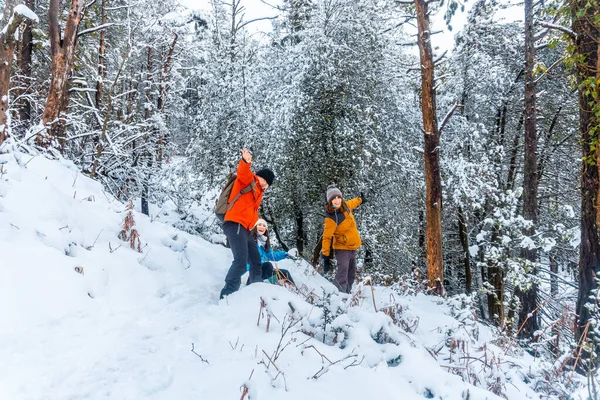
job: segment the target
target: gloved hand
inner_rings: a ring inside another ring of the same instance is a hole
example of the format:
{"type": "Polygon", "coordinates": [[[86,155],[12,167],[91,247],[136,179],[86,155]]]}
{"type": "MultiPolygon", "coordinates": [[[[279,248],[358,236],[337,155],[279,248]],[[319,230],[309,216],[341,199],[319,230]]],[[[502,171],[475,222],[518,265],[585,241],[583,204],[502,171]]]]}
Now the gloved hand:
{"type": "Polygon", "coordinates": [[[322,255],[322,259],[323,263],[324,271],[326,274],[331,268],[331,256],[328,256],[322,255]]]}
{"type": "Polygon", "coordinates": [[[364,193],[364,192],[361,191],[360,194],[360,196],[362,200],[362,204],[365,204],[367,201],[367,199],[364,193]]]}

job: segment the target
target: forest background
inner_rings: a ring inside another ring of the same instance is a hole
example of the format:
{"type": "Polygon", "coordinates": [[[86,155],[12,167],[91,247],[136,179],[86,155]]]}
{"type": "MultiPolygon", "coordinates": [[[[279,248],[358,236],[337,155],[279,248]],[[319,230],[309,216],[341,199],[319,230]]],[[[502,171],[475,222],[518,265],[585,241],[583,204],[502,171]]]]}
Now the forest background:
{"type": "Polygon", "coordinates": [[[336,183],[348,199],[364,191],[370,202],[355,214],[364,242],[360,255],[360,268],[384,285],[406,277],[425,279],[433,295],[467,293],[476,299],[479,316],[508,334],[559,359],[573,353],[593,367],[599,340],[596,275],[600,269],[598,148],[600,70],[599,66],[600,6],[597,0],[528,0],[516,5],[501,1],[475,1],[466,8],[460,1],[386,0],[287,0],[271,7],[271,16],[248,18],[244,0],[212,0],[209,7],[195,11],[174,1],[61,0],[5,0],[2,21],[0,64],[0,152],[30,145],[50,157],[66,157],[123,202],[135,199],[143,213],[149,214],[148,203],[174,203],[181,215],[177,227],[210,239],[220,228],[213,219],[199,220],[192,211],[198,207],[211,207],[222,182],[238,159],[241,146],[252,149],[256,166],[273,168],[278,178],[264,199],[261,212],[284,250],[296,247],[302,256],[318,265],[325,186],[336,183]],[[431,18],[444,19],[446,37],[460,9],[467,17],[450,50],[436,47],[436,31],[430,28],[431,18]],[[524,17],[510,23],[498,16],[508,7],[524,17]],[[254,24],[269,22],[272,28],[267,32],[251,29],[254,24]]]}

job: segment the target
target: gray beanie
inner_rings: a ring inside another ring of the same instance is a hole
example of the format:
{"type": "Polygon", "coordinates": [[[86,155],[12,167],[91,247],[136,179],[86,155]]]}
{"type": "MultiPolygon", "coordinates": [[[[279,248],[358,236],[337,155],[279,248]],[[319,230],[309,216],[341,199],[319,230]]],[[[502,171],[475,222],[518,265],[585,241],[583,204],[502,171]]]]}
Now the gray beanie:
{"type": "Polygon", "coordinates": [[[336,196],[338,196],[343,197],[341,192],[338,188],[333,185],[329,185],[327,188],[326,196],[327,200],[327,202],[329,202],[336,196]]]}

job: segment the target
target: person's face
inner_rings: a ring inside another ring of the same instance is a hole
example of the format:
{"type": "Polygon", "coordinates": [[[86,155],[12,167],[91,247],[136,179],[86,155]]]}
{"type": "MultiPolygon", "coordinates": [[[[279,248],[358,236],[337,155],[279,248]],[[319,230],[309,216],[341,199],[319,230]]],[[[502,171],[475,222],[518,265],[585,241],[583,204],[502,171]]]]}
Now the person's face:
{"type": "Polygon", "coordinates": [[[339,208],[341,206],[342,202],[342,198],[339,196],[335,196],[332,200],[332,204],[334,207],[335,208],[339,208]]]}
{"type": "Polygon", "coordinates": [[[261,187],[263,191],[267,189],[269,186],[269,185],[265,179],[259,176],[258,175],[259,184],[261,187]]]}
{"type": "Polygon", "coordinates": [[[262,235],[264,235],[267,230],[267,226],[261,223],[257,224],[257,232],[262,235]]]}

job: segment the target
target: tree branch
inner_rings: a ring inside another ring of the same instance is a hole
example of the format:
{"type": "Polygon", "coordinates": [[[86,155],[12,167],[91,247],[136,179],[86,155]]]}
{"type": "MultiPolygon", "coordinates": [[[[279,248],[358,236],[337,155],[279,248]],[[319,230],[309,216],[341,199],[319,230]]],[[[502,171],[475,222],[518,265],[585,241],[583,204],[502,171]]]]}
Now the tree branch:
{"type": "Polygon", "coordinates": [[[82,31],[78,32],[77,36],[83,36],[81,35],[92,33],[97,31],[102,30],[113,25],[117,25],[114,23],[106,23],[96,27],[87,29],[82,31]]]}
{"type": "Polygon", "coordinates": [[[568,35],[571,39],[575,40],[577,38],[577,34],[575,32],[568,28],[561,25],[554,24],[550,23],[541,23],[540,25],[547,28],[560,31],[568,35]]]}
{"type": "Polygon", "coordinates": [[[441,134],[445,126],[449,120],[456,110],[458,108],[463,106],[457,101],[453,106],[449,112],[447,113],[442,122],[439,129],[439,134],[441,134]]]}
{"type": "Polygon", "coordinates": [[[436,64],[444,58],[447,53],[448,50],[445,51],[437,58],[433,60],[433,64],[435,65],[436,64]]]}
{"type": "Polygon", "coordinates": [[[557,65],[564,60],[564,57],[561,57],[556,61],[549,67],[546,70],[542,75],[535,80],[536,85],[542,78],[543,78],[557,65]]]}
{"type": "Polygon", "coordinates": [[[3,34],[5,38],[5,44],[12,45],[15,41],[15,33],[16,31],[23,21],[28,21],[31,23],[39,22],[38,21],[30,18],[24,14],[20,13],[16,8],[11,18],[10,18],[8,26],[6,28],[6,32],[3,34]]]}
{"type": "Polygon", "coordinates": [[[279,17],[275,16],[273,17],[266,17],[256,18],[245,22],[237,27],[236,30],[238,30],[251,23],[256,22],[262,20],[273,20],[279,17]]]}
{"type": "Polygon", "coordinates": [[[60,0],[50,0],[49,8],[48,12],[49,20],[49,32],[51,48],[51,52],[53,55],[59,53],[61,45],[60,44],[59,14],[60,0]]]}

